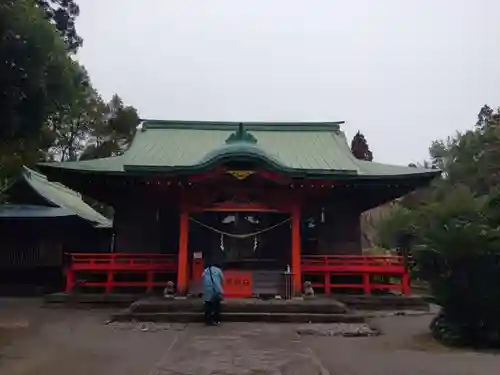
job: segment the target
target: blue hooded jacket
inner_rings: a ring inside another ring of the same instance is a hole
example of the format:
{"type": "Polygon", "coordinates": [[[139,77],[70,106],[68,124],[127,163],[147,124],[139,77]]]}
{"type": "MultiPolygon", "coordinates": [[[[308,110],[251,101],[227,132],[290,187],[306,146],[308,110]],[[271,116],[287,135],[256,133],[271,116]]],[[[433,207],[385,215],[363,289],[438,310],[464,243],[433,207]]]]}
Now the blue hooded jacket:
{"type": "Polygon", "coordinates": [[[203,272],[202,276],[204,300],[207,301],[211,301],[214,295],[214,291],[217,294],[223,295],[224,291],[222,286],[223,280],[223,274],[221,269],[215,266],[208,266],[203,272]]]}

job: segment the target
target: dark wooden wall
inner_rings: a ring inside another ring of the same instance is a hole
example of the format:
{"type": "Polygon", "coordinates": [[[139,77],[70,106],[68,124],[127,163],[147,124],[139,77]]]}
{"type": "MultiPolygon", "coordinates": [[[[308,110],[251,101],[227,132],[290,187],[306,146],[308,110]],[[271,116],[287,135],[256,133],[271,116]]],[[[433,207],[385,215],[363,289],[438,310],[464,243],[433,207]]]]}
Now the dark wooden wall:
{"type": "Polygon", "coordinates": [[[89,225],[84,225],[87,223],[82,223],[82,224],[65,233],[63,237],[63,251],[66,253],[102,253],[109,252],[111,248],[112,228],[96,228],[89,225]]]}
{"type": "MultiPolygon", "coordinates": [[[[190,256],[195,252],[202,252],[205,262],[214,262],[225,267],[246,267],[268,269],[277,267],[282,268],[287,264],[291,264],[291,231],[289,222],[285,222],[271,230],[260,234],[256,236],[257,244],[255,249],[254,237],[238,238],[223,236],[195,222],[190,222],[189,246],[190,256]],[[223,241],[224,250],[221,249],[221,236],[223,241]]],[[[237,225],[233,223],[222,224],[223,218],[233,213],[215,213],[211,212],[194,215],[195,220],[228,233],[235,233],[244,234],[256,232],[282,222],[289,217],[285,214],[267,213],[257,215],[260,222],[256,224],[251,224],[241,216],[237,225]]]]}
{"type": "Polygon", "coordinates": [[[0,251],[0,268],[26,268],[49,267],[61,267],[63,263],[63,254],[74,252],[106,252],[110,250],[111,229],[98,229],[93,227],[88,223],[76,217],[58,218],[20,219],[0,220],[0,232],[2,251],[0,251]]]}
{"type": "MultiPolygon", "coordinates": [[[[354,255],[362,254],[361,237],[361,211],[346,203],[339,202],[324,207],[324,222],[321,222],[321,209],[317,210],[314,216],[316,227],[314,230],[303,229],[303,233],[309,235],[309,243],[307,243],[308,238],[304,238],[306,251],[307,254],[328,255],[343,255],[347,254],[354,255]]],[[[308,226],[304,225],[303,228],[308,226]]]]}
{"type": "Polygon", "coordinates": [[[63,268],[67,259],[63,256],[65,252],[108,252],[110,247],[111,229],[100,229],[94,228],[87,222],[73,215],[73,217],[26,219],[12,219],[0,220],[0,236],[1,240],[0,263],[0,295],[29,295],[61,291],[64,287],[64,275],[63,268]]]}
{"type": "Polygon", "coordinates": [[[177,253],[178,249],[179,225],[179,213],[176,208],[165,206],[130,204],[129,203],[115,207],[114,225],[115,239],[115,246],[114,251],[124,253],[177,253]]]}
{"type": "MultiPolygon", "coordinates": [[[[150,204],[137,205],[125,204],[115,207],[114,228],[115,234],[115,252],[136,253],[169,253],[176,254],[178,250],[179,228],[179,211],[175,207],[150,204]]],[[[360,224],[361,210],[348,202],[337,201],[324,206],[324,224],[320,219],[320,205],[308,212],[304,212],[303,219],[303,253],[310,254],[361,254],[362,250],[361,241],[361,229],[360,224]],[[313,231],[307,229],[306,219],[312,215],[315,219],[316,227],[313,231]]],[[[190,223],[191,228],[189,242],[190,253],[208,248],[215,248],[219,246],[220,236],[198,227],[196,223],[190,223]]],[[[289,226],[270,231],[271,240],[273,249],[280,250],[284,247],[288,248],[291,246],[290,241],[289,226]],[[284,231],[279,235],[275,235],[279,231],[284,231]]]]}

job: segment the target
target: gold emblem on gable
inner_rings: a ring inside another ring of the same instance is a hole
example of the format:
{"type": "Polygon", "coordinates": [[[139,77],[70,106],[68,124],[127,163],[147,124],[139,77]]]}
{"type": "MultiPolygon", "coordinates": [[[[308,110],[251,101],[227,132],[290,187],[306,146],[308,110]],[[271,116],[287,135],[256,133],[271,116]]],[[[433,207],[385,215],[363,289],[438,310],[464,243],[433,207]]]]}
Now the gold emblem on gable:
{"type": "Polygon", "coordinates": [[[226,172],[239,180],[243,180],[247,178],[256,172],[249,170],[229,170],[226,172]]]}

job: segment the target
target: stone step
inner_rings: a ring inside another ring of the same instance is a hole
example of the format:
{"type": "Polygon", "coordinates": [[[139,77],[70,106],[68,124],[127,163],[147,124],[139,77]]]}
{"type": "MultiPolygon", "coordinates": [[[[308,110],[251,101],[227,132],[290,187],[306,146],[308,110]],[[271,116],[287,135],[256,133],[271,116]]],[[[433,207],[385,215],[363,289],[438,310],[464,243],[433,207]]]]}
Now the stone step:
{"type": "MultiPolygon", "coordinates": [[[[281,323],[364,323],[366,318],[362,315],[356,314],[322,314],[300,313],[246,313],[248,312],[229,313],[223,312],[222,316],[223,322],[258,322],[281,323]]],[[[160,313],[133,313],[127,311],[111,315],[111,321],[122,322],[165,322],[180,323],[203,322],[203,314],[199,312],[182,312],[160,313]]]]}
{"type": "MultiPolygon", "coordinates": [[[[311,300],[260,300],[256,299],[226,300],[223,304],[239,306],[244,305],[244,307],[234,307],[233,311],[268,312],[291,312],[342,313],[346,312],[347,308],[357,310],[402,310],[429,311],[429,302],[427,298],[419,296],[387,296],[342,295],[338,294],[331,297],[318,297],[311,300]]],[[[135,306],[141,304],[146,305],[140,308],[140,312],[200,311],[202,304],[202,299],[176,299],[172,301],[151,297],[146,295],[130,294],[78,294],[57,293],[44,296],[48,306],[68,306],[117,307],[135,306]],[[154,304],[158,302],[162,304],[160,310],[155,310],[154,304]],[[153,306],[145,306],[152,303],[153,306]]]]}
{"type": "Polygon", "coordinates": [[[337,294],[332,297],[338,301],[346,305],[348,308],[356,310],[404,310],[427,311],[429,310],[429,302],[426,297],[418,296],[381,295],[352,295],[344,294],[346,295],[337,294]]]}
{"type": "Polygon", "coordinates": [[[147,298],[149,295],[133,294],[114,294],[116,293],[109,294],[99,293],[87,294],[58,292],[50,294],[44,296],[44,301],[47,306],[75,306],[82,305],[94,307],[125,307],[142,298],[147,298]]]}
{"type": "MultiPolygon", "coordinates": [[[[345,305],[332,299],[318,300],[273,300],[243,299],[228,300],[222,302],[222,308],[224,312],[233,313],[298,313],[331,314],[343,314],[349,312],[345,305]]],[[[156,298],[141,299],[131,304],[129,308],[130,312],[135,313],[159,313],[182,312],[201,312],[203,309],[203,301],[199,299],[173,300],[168,300],[156,298]]]]}

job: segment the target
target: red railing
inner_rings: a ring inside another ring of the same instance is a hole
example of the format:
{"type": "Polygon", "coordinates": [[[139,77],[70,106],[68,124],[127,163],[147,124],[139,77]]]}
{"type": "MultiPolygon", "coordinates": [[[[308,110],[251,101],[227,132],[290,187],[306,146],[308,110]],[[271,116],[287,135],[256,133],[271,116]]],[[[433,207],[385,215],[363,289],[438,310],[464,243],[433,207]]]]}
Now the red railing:
{"type": "Polygon", "coordinates": [[[312,286],[318,288],[322,288],[326,294],[330,294],[333,289],[363,289],[364,294],[370,294],[374,290],[399,290],[405,295],[410,295],[410,281],[408,269],[405,265],[404,257],[398,256],[358,255],[318,255],[316,256],[303,256],[302,259],[301,269],[304,280],[307,280],[307,275],[315,276],[319,275],[323,277],[323,282],[313,282],[312,286]],[[361,283],[332,283],[332,276],[361,276],[361,283]],[[401,281],[395,284],[389,281],[395,277],[401,281]],[[388,279],[387,281],[373,280],[377,276],[382,279],[388,279]]]}
{"type": "MultiPolygon", "coordinates": [[[[175,254],[80,253],[77,254],[68,254],[70,262],[66,270],[66,291],[71,292],[76,287],[103,287],[106,293],[112,292],[115,287],[145,287],[149,292],[155,287],[165,287],[168,281],[155,281],[155,275],[162,273],[176,273],[178,264],[175,254]],[[119,281],[115,280],[116,273],[141,273],[145,275],[145,281],[119,281]],[[106,275],[106,279],[102,281],[94,281],[96,275],[106,275]]],[[[405,266],[404,258],[400,256],[327,255],[316,255],[310,256],[306,255],[302,257],[301,269],[303,280],[307,280],[307,276],[321,277],[322,281],[312,283],[313,287],[323,289],[326,294],[330,294],[333,289],[362,289],[365,294],[370,294],[374,290],[399,290],[406,295],[410,294],[410,279],[408,270],[405,266]],[[359,282],[333,283],[331,279],[336,276],[360,276],[359,282]],[[398,283],[389,282],[393,278],[400,279],[398,283]],[[380,278],[388,280],[376,280],[377,276],[380,278]]],[[[203,266],[200,260],[195,270],[193,265],[193,278],[195,279],[201,275],[203,266]]]]}
{"type": "Polygon", "coordinates": [[[131,254],[123,253],[82,253],[76,254],[68,254],[70,259],[70,263],[66,269],[66,292],[71,292],[76,286],[81,287],[104,287],[106,293],[112,292],[115,287],[145,287],[148,291],[152,291],[153,287],[166,286],[168,281],[155,281],[155,275],[159,273],[173,273],[177,272],[177,263],[176,256],[171,254],[147,254],[135,253],[131,254]],[[115,281],[115,275],[118,273],[142,273],[146,276],[146,281],[115,281]],[[85,280],[85,277],[94,276],[102,273],[106,274],[106,281],[91,281],[85,280]]]}

